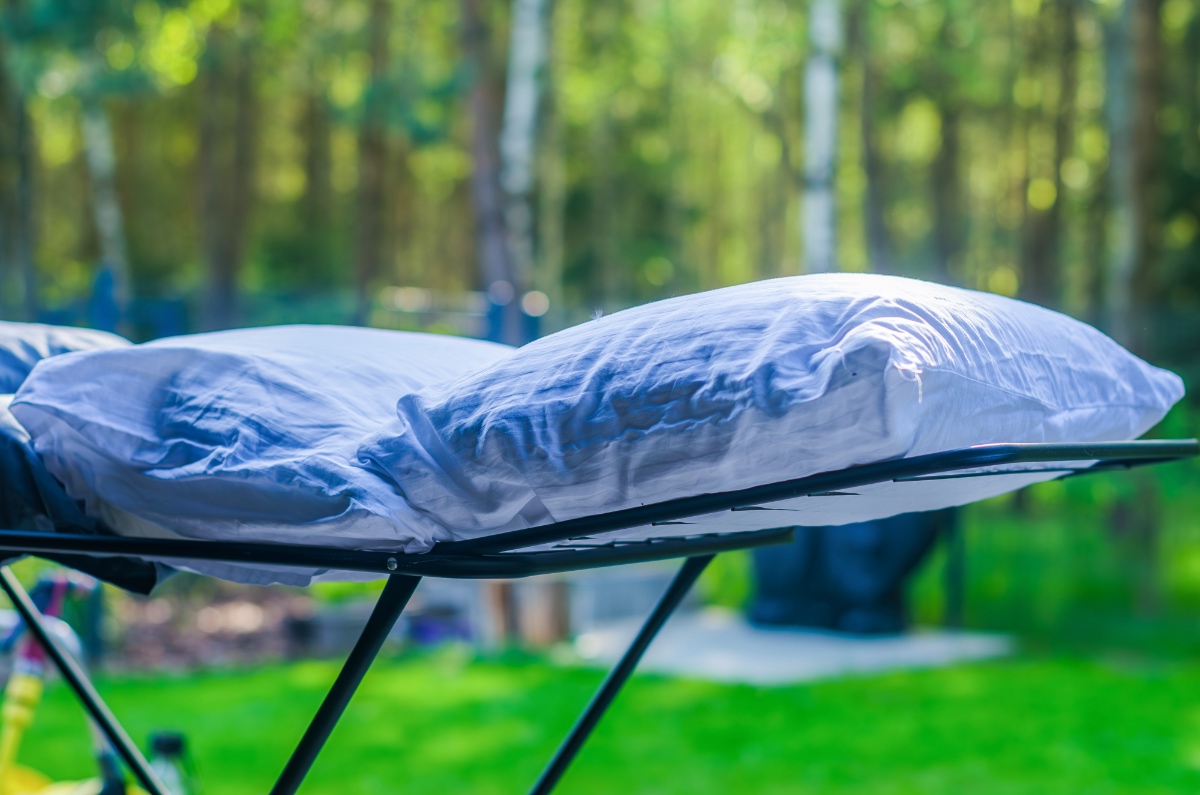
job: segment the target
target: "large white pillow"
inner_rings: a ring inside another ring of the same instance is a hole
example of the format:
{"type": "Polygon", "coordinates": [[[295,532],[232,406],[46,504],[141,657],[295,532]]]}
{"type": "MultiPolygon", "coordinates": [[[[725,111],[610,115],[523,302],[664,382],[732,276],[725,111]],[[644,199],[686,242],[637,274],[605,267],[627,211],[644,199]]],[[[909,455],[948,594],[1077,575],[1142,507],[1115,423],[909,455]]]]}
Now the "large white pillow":
{"type": "Polygon", "coordinates": [[[58,355],[75,351],[106,349],[127,346],[131,343],[114,334],[94,330],[29,323],[0,321],[0,394],[14,394],[39,361],[58,355]]]}
{"type": "MultiPolygon", "coordinates": [[[[175,337],[121,349],[64,355],[41,363],[16,396],[10,410],[32,435],[35,449],[73,497],[84,500],[88,511],[122,534],[311,543],[341,546],[428,549],[432,533],[388,481],[355,464],[355,450],[363,437],[394,416],[396,399],[427,386],[497,362],[513,352],[508,346],[448,336],[329,326],[289,326],[175,337]]],[[[242,581],[306,582],[311,574],[194,563],[196,569],[242,581]]]]}
{"type": "MultiPolygon", "coordinates": [[[[1087,324],[1043,308],[1003,297],[902,278],[860,274],[825,274],[777,279],[670,299],[616,313],[543,338],[484,370],[399,398],[397,419],[367,440],[358,453],[364,465],[390,478],[408,502],[441,524],[447,538],[464,538],[704,493],[733,490],[877,461],[1000,442],[1090,442],[1134,439],[1156,424],[1184,392],[1179,377],[1145,363],[1087,324]]],[[[795,524],[834,524],[963,503],[1031,482],[1029,477],[913,484],[903,500],[889,494],[807,502],[765,519],[753,512],[712,517],[708,527],[652,528],[657,534],[795,524]]]]}

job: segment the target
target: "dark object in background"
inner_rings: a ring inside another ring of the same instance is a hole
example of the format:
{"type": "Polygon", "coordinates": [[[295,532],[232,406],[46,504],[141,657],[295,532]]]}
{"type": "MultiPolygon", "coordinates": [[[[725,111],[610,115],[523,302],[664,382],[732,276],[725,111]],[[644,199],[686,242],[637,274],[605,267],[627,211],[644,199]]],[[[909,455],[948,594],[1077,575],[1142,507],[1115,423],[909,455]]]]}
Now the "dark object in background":
{"type": "Polygon", "coordinates": [[[793,544],[758,548],[753,552],[757,591],[750,610],[750,621],[757,625],[806,627],[869,635],[900,633],[908,626],[905,583],[934,545],[939,534],[953,532],[954,509],[935,512],[906,514],[877,521],[829,527],[797,527],[793,544]]]}

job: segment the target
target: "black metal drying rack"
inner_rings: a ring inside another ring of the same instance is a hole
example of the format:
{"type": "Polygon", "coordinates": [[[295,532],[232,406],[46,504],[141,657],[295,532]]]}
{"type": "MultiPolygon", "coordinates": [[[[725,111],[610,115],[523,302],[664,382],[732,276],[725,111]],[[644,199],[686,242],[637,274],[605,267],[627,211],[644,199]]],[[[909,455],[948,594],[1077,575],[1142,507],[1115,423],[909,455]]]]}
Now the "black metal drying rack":
{"type": "MultiPolygon", "coordinates": [[[[0,530],[0,556],[80,554],[93,557],[131,557],[162,561],[209,561],[386,574],[387,583],[346,662],[273,787],[271,795],[295,794],[422,578],[511,578],[682,557],[684,564],[621,659],[600,688],[531,790],[534,795],[550,793],[637,665],[647,647],[713,557],[721,552],[783,542],[791,539],[791,527],[742,532],[644,538],[632,542],[594,537],[624,530],[670,523],[700,515],[751,509],[782,500],[839,493],[879,483],[1038,473],[1065,476],[1165,462],[1200,455],[1197,440],[1150,441],[1090,444],[994,444],[870,464],[735,491],[697,495],[512,532],[436,545],[429,554],[352,550],[310,545],[139,538],[0,530]]],[[[0,569],[0,584],[64,678],[142,786],[150,795],[169,795],[69,652],[46,630],[40,613],[6,566],[0,569]]]]}

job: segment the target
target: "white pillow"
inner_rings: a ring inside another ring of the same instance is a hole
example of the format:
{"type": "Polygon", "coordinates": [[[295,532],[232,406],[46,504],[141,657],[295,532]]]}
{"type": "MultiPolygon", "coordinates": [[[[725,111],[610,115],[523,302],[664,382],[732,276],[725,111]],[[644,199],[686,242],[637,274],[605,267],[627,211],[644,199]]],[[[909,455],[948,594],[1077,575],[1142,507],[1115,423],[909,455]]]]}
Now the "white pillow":
{"type": "Polygon", "coordinates": [[[14,394],[38,362],[56,355],[77,351],[115,348],[131,345],[128,341],[114,334],[86,329],[38,324],[0,321],[0,394],[14,394]]]}
{"type": "MultiPolygon", "coordinates": [[[[740,489],[883,460],[1000,442],[1091,442],[1135,439],[1157,423],[1184,392],[1179,377],[1144,363],[1094,328],[1063,315],[1012,299],[902,278],[860,274],[831,274],[782,278],[666,300],[606,316],[536,341],[489,368],[399,399],[397,420],[367,440],[358,453],[365,466],[391,479],[410,504],[438,521],[446,538],[465,538],[699,494],[740,489]]],[[[1008,476],[912,485],[903,500],[881,487],[874,498],[808,499],[812,515],[736,513],[699,524],[706,530],[861,521],[911,510],[947,507],[1018,487],[1038,478],[1008,476]]],[[[653,527],[656,534],[695,533],[700,526],[653,527]]]]}
{"type": "MultiPolygon", "coordinates": [[[[363,437],[394,416],[396,398],[493,363],[513,353],[507,346],[447,336],[342,327],[294,326],[232,331],[170,338],[128,348],[59,356],[40,365],[19,392],[10,410],[31,433],[36,451],[73,497],[84,500],[88,511],[122,534],[311,543],[349,547],[428,548],[429,531],[389,482],[355,464],[355,450],[363,437]]],[[[193,563],[195,569],[238,580],[306,583],[310,574],[193,563]]]]}

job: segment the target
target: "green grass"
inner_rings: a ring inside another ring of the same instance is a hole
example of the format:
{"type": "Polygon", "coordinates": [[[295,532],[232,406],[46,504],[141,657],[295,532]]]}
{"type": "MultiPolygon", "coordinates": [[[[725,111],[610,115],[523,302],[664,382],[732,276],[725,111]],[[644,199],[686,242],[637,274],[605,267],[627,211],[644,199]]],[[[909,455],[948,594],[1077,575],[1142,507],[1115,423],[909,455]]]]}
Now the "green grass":
{"type": "MultiPolygon", "coordinates": [[[[1192,793],[1200,791],[1200,664],[1035,656],[985,664],[778,688],[730,686],[643,676],[633,680],[562,784],[562,793],[894,793],[1102,793],[1192,793]]],[[[448,653],[382,661],[374,668],[302,791],[309,793],[511,793],[525,791],[600,679],[599,672],[532,662],[476,662],[448,653]]],[[[236,672],[101,679],[100,688],[136,738],[155,728],[185,728],[209,793],[265,793],[336,671],[331,663],[303,663],[236,672]]],[[[22,761],[60,777],[81,777],[91,774],[84,722],[68,691],[52,686],[22,751],[22,761]]]]}

